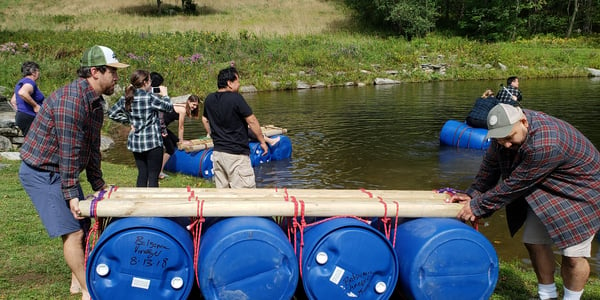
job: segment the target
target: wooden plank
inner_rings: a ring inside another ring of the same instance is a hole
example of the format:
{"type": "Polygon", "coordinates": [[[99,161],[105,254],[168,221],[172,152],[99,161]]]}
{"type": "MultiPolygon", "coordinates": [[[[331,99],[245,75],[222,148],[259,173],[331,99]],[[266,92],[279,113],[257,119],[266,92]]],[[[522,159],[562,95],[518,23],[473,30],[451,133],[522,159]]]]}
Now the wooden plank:
{"type": "MultiPolygon", "coordinates": [[[[215,147],[214,146],[212,139],[208,138],[204,138],[202,139],[196,139],[190,140],[191,145],[185,144],[187,145],[178,144],[178,149],[188,152],[194,152],[203,150],[215,147]]],[[[279,127],[272,125],[266,125],[260,127],[264,135],[271,136],[286,134],[287,133],[287,129],[279,127]]]]}
{"type": "Polygon", "coordinates": [[[371,190],[313,189],[196,189],[178,188],[136,188],[124,187],[113,189],[98,201],[89,198],[79,203],[84,216],[91,216],[92,205],[96,206],[96,216],[108,217],[141,216],[160,216],[164,217],[187,216],[196,216],[199,202],[204,202],[204,216],[292,216],[299,214],[301,203],[304,203],[306,216],[324,217],[346,215],[353,215],[365,217],[385,216],[387,207],[387,216],[392,217],[396,215],[403,217],[454,217],[463,205],[445,202],[449,195],[432,191],[371,190]]]}
{"type": "Polygon", "coordinates": [[[190,197],[201,199],[205,199],[219,197],[223,199],[246,199],[269,200],[277,201],[294,198],[301,200],[329,198],[343,200],[364,200],[371,199],[376,202],[380,199],[388,201],[426,201],[431,200],[438,201],[442,201],[450,197],[447,194],[434,191],[412,190],[362,190],[332,189],[273,189],[269,188],[255,189],[226,189],[206,188],[200,189],[196,188],[188,190],[184,188],[142,188],[120,187],[115,192],[111,193],[110,199],[162,198],[165,199],[187,199],[190,197]]]}
{"type": "MultiPolygon", "coordinates": [[[[104,201],[96,201],[96,217],[128,217],[132,216],[159,217],[192,217],[197,216],[201,201],[177,201],[157,199],[142,199],[138,200],[104,201]]],[[[202,205],[203,217],[249,216],[289,216],[300,215],[301,204],[288,201],[263,201],[205,200],[202,205]]],[[[304,201],[304,215],[318,217],[343,216],[382,217],[386,214],[385,206],[380,202],[368,201],[329,201],[329,198],[317,201],[304,201]]],[[[455,203],[416,203],[402,202],[398,204],[398,217],[455,217],[463,205],[455,203]]],[[[91,200],[80,201],[80,208],[83,216],[91,216],[91,200]]],[[[386,202],[388,217],[395,217],[396,203],[386,202]]]]}

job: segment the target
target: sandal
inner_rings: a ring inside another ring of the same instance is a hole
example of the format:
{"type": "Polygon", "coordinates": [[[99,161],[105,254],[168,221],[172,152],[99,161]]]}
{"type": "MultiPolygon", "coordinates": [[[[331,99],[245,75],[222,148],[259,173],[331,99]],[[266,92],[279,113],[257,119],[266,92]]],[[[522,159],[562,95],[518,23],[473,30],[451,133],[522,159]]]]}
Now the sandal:
{"type": "Polygon", "coordinates": [[[159,179],[165,179],[169,177],[169,175],[163,172],[162,171],[159,175],[159,179]]]}

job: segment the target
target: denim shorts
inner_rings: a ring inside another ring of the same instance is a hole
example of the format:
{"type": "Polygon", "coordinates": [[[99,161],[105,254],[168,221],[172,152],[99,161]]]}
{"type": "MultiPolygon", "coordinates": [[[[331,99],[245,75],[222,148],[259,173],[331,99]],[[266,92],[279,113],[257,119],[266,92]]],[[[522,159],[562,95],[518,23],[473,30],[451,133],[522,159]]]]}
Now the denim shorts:
{"type": "MultiPolygon", "coordinates": [[[[61,179],[58,173],[46,171],[34,168],[22,162],[19,172],[19,178],[23,187],[29,196],[48,234],[52,238],[62,236],[89,227],[90,219],[86,218],[82,220],[78,220],[74,218],[70,210],[69,203],[65,199],[61,187],[61,179]]],[[[79,189],[79,199],[83,201],[84,197],[80,186],[79,189]]]]}

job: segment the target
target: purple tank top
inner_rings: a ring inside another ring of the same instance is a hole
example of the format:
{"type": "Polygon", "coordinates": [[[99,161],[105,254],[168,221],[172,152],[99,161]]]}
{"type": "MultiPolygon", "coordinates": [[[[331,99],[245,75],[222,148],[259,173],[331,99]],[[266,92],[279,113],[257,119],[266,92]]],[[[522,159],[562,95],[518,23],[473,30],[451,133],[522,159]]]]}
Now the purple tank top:
{"type": "Polygon", "coordinates": [[[34,117],[36,113],[34,112],[33,107],[20,97],[18,93],[22,86],[27,83],[33,85],[33,93],[31,96],[34,101],[40,106],[43,102],[45,97],[42,92],[38,88],[36,82],[30,78],[24,77],[16,84],[14,91],[16,99],[17,105],[17,111],[25,113],[34,117]]]}

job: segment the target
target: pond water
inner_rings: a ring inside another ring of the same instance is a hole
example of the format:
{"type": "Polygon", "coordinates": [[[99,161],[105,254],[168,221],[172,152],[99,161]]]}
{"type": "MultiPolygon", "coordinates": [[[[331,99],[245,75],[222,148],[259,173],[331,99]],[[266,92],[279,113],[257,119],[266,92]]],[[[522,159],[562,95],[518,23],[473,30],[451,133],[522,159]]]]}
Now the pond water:
{"type": "MultiPolygon", "coordinates": [[[[439,131],[448,119],[463,120],[477,97],[487,88],[498,89],[501,81],[457,81],[453,82],[409,83],[396,85],[334,88],[243,94],[262,125],[271,124],[287,129],[293,145],[292,159],[261,165],[255,169],[258,187],[318,188],[418,190],[431,190],[446,187],[466,189],[476,173],[484,151],[440,147],[439,142],[439,131]]],[[[520,79],[520,87],[524,95],[522,104],[526,108],[543,111],[568,121],[579,129],[598,147],[600,143],[599,108],[600,81],[592,78],[575,78],[554,80],[534,80],[520,79]]],[[[528,256],[518,236],[512,239],[507,232],[503,209],[485,221],[480,230],[493,243],[501,259],[520,259],[528,263],[528,256]]],[[[125,141],[117,141],[118,146],[107,154],[108,161],[133,165],[132,155],[122,155],[125,141]]],[[[200,121],[186,121],[185,128],[186,140],[206,135],[200,121]]],[[[598,245],[595,241],[591,262],[594,275],[600,273],[598,245]]]]}

